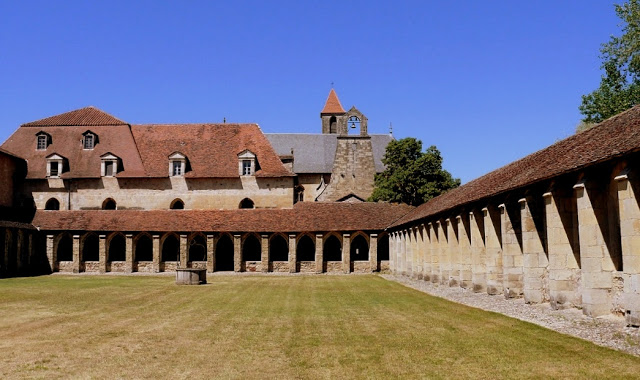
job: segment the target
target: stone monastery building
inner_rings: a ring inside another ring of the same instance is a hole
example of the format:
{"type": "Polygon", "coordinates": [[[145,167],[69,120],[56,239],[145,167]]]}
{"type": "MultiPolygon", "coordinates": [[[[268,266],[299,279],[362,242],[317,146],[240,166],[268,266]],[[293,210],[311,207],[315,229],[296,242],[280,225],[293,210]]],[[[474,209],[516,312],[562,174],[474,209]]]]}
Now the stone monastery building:
{"type": "Polygon", "coordinates": [[[86,108],[24,124],[0,148],[0,276],[58,272],[171,272],[178,267],[205,268],[209,271],[306,272],[373,272],[383,270],[447,286],[456,286],[509,298],[524,298],[527,303],[549,303],[551,308],[581,308],[586,315],[624,314],[630,324],[640,325],[640,105],[599,124],[483,176],[415,208],[404,205],[363,202],[372,192],[374,174],[384,169],[380,159],[391,136],[368,134],[366,117],[355,108],[344,111],[333,89],[321,114],[322,134],[264,134],[256,124],[131,125],[94,108],[86,108]],[[359,134],[351,135],[347,131],[359,127],[359,134]]]}

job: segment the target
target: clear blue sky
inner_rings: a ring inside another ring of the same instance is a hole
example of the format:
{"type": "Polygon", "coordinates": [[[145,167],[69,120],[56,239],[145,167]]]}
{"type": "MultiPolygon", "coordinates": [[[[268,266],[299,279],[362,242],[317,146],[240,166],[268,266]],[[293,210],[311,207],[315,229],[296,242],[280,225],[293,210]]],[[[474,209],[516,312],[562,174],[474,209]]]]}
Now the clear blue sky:
{"type": "Polygon", "coordinates": [[[265,132],[320,133],[319,113],[333,85],[345,109],[355,105],[369,118],[369,133],[386,133],[392,121],[396,138],[415,136],[426,146],[435,145],[443,152],[445,168],[466,182],[572,134],[579,119],[580,96],[597,88],[601,76],[598,46],[620,31],[611,1],[467,1],[271,1],[101,1],[0,1],[0,141],[4,141],[20,124],[92,104],[130,123],[176,123],[199,122],[257,122],[265,132]]]}

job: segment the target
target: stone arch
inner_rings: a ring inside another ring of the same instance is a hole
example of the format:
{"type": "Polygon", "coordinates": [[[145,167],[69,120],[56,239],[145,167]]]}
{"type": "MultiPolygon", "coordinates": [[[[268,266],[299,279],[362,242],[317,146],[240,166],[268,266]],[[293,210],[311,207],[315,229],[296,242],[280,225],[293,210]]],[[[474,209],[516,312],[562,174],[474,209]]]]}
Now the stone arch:
{"type": "Polygon", "coordinates": [[[58,235],[55,244],[55,246],[57,261],[73,261],[73,243],[71,235],[68,233],[62,233],[58,235]]]}
{"type": "Polygon", "coordinates": [[[174,262],[178,261],[180,252],[180,243],[178,235],[172,232],[168,232],[161,239],[160,243],[161,249],[161,261],[165,262],[169,261],[174,262]]]}
{"type": "Polygon", "coordinates": [[[80,242],[81,248],[82,257],[81,261],[99,261],[99,238],[94,232],[90,232],[83,235],[80,242]]]}
{"type": "Polygon", "coordinates": [[[325,236],[323,247],[323,261],[342,261],[342,238],[339,234],[332,233],[325,236]]]}
{"type": "Polygon", "coordinates": [[[377,251],[378,261],[388,261],[389,259],[389,236],[387,233],[383,233],[378,236],[377,243],[377,251]]]}
{"type": "Polygon", "coordinates": [[[289,251],[288,238],[285,234],[278,233],[271,236],[269,240],[269,255],[270,261],[288,261],[289,251]]]}
{"type": "Polygon", "coordinates": [[[134,261],[140,262],[145,261],[153,261],[153,243],[152,238],[149,234],[145,232],[141,232],[134,238],[133,243],[134,261]]]}
{"type": "Polygon", "coordinates": [[[234,247],[233,240],[232,236],[226,233],[222,233],[216,243],[215,256],[215,266],[214,270],[219,271],[234,271],[234,247]]]}
{"type": "Polygon", "coordinates": [[[177,198],[173,200],[170,205],[170,209],[175,210],[180,210],[185,208],[185,204],[184,203],[180,198],[177,198]]]}
{"type": "Polygon", "coordinates": [[[249,198],[244,198],[239,204],[239,208],[242,209],[254,209],[255,207],[255,205],[253,201],[249,198]]]}
{"type": "Polygon", "coordinates": [[[190,235],[188,239],[188,261],[207,261],[207,241],[205,235],[199,232],[197,232],[190,235]]]}
{"type": "Polygon", "coordinates": [[[359,124],[359,134],[364,136],[368,135],[368,129],[367,124],[368,120],[364,114],[359,111],[356,107],[352,107],[345,115],[346,122],[346,128],[343,133],[347,135],[350,128],[350,123],[354,121],[359,124]]]}
{"type": "Polygon", "coordinates": [[[107,248],[107,262],[120,261],[126,261],[126,241],[125,237],[122,233],[118,232],[113,232],[108,238],[106,242],[107,248]]]}
{"type": "Polygon", "coordinates": [[[303,234],[298,237],[296,247],[296,257],[298,261],[315,261],[315,243],[314,236],[309,234],[303,234]]]}
{"type": "Polygon", "coordinates": [[[251,233],[244,236],[242,240],[242,245],[241,249],[242,253],[242,261],[261,261],[261,245],[259,236],[253,233],[251,233]]]}
{"type": "Polygon", "coordinates": [[[117,209],[117,205],[115,200],[112,198],[108,198],[104,200],[102,204],[102,210],[115,210],[117,209]]]}
{"type": "Polygon", "coordinates": [[[350,242],[350,255],[351,261],[369,261],[369,246],[368,235],[358,232],[353,235],[350,242]]]}
{"type": "Polygon", "coordinates": [[[48,199],[45,205],[45,210],[60,210],[60,201],[56,198],[55,197],[53,198],[48,199]]]}
{"type": "Polygon", "coordinates": [[[336,116],[334,115],[330,117],[329,122],[329,132],[330,134],[334,134],[338,133],[337,120],[336,116]]]}

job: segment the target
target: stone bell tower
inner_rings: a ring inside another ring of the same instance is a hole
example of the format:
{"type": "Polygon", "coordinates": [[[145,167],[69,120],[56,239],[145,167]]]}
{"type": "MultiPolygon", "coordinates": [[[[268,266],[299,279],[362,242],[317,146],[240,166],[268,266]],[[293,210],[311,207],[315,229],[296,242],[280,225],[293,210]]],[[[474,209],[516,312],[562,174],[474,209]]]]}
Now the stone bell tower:
{"type": "Polygon", "coordinates": [[[375,166],[371,138],[368,134],[367,121],[366,116],[353,106],[348,112],[343,109],[335,91],[331,89],[325,105],[321,113],[323,134],[336,134],[337,143],[331,178],[329,183],[317,200],[322,201],[355,201],[366,200],[372,193],[374,186],[375,166]],[[359,134],[349,135],[349,129],[359,129],[359,134]]]}

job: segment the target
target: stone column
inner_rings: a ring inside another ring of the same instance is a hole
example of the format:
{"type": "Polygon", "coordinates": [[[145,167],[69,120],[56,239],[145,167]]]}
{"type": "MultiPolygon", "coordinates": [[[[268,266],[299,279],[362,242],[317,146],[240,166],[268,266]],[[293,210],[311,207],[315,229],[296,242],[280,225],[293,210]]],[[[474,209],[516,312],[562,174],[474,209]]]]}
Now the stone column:
{"type": "Polygon", "coordinates": [[[448,242],[446,234],[447,231],[446,222],[441,220],[436,222],[438,227],[437,231],[438,233],[438,249],[440,257],[440,284],[448,285],[450,278],[451,264],[449,254],[448,246],[448,242]]]}
{"type": "Polygon", "coordinates": [[[215,268],[215,251],[216,241],[215,236],[211,234],[207,234],[206,236],[207,242],[207,272],[212,273],[214,272],[215,268]]]}
{"type": "Polygon", "coordinates": [[[160,238],[161,236],[157,234],[153,234],[155,235],[152,235],[152,252],[153,268],[153,272],[158,273],[161,271],[161,259],[160,242],[160,238]]]}
{"type": "MultiPolygon", "coordinates": [[[[57,271],[57,253],[54,249],[54,235],[46,235],[46,252],[49,266],[51,273],[57,271]]],[[[5,247],[1,247],[6,256],[6,238],[5,240],[5,247]]],[[[5,270],[7,268],[5,263],[5,270]]]]}
{"type": "Polygon", "coordinates": [[[132,273],[133,271],[134,260],[133,255],[133,234],[126,234],[125,237],[126,244],[125,253],[125,273],[132,273]]]}
{"type": "Polygon", "coordinates": [[[316,273],[319,273],[318,274],[323,272],[323,235],[319,234],[315,234],[315,259],[316,273]]]}
{"type": "Polygon", "coordinates": [[[389,235],[389,268],[392,274],[396,274],[395,261],[395,245],[396,243],[395,232],[390,232],[389,235]]]}
{"type": "Polygon", "coordinates": [[[377,239],[378,235],[376,234],[370,234],[369,252],[369,256],[370,266],[372,272],[375,272],[379,270],[378,265],[377,243],[377,239]]]}
{"type": "Polygon", "coordinates": [[[233,235],[234,245],[234,271],[237,272],[241,272],[242,270],[242,266],[241,235],[235,234],[233,235]]]}
{"type": "Polygon", "coordinates": [[[549,262],[545,253],[545,233],[543,216],[538,207],[539,204],[534,201],[533,197],[528,197],[519,200],[522,232],[522,248],[524,260],[524,286],[523,290],[526,303],[540,303],[548,301],[548,266],[549,262]]]}
{"type": "Polygon", "coordinates": [[[180,237],[180,259],[179,266],[182,268],[187,268],[189,260],[188,255],[188,236],[185,234],[181,234],[180,237]]]}
{"type": "Polygon", "coordinates": [[[524,285],[523,280],[523,255],[521,245],[520,211],[519,205],[505,204],[500,204],[499,208],[501,220],[501,241],[502,239],[503,289],[505,298],[522,298],[524,285]]]}
{"type": "Polygon", "coordinates": [[[431,282],[436,284],[440,282],[441,275],[440,270],[440,247],[438,239],[439,234],[438,231],[439,227],[438,223],[429,223],[430,231],[430,240],[432,264],[431,267],[432,267],[431,282]]]}
{"type": "Polygon", "coordinates": [[[265,273],[269,272],[269,263],[270,259],[269,254],[269,236],[265,234],[261,234],[261,271],[265,273]]]}
{"type": "Polygon", "coordinates": [[[397,260],[398,274],[402,275],[406,275],[406,255],[405,257],[406,251],[405,243],[406,237],[406,232],[403,230],[399,231],[398,241],[397,260]]]}
{"type": "Polygon", "coordinates": [[[296,273],[297,271],[297,262],[296,241],[296,235],[294,234],[290,234],[289,237],[289,253],[288,257],[289,261],[289,272],[292,273],[296,273]]]}
{"type": "Polygon", "coordinates": [[[425,281],[430,281],[431,277],[431,258],[429,245],[428,228],[424,223],[419,226],[420,240],[420,248],[423,259],[423,264],[422,279],[425,281]]]}
{"type": "Polygon", "coordinates": [[[406,273],[409,278],[413,278],[414,273],[414,252],[413,248],[414,240],[414,233],[413,228],[409,228],[406,232],[405,249],[406,265],[405,269],[406,273]]]}
{"type": "Polygon", "coordinates": [[[638,202],[640,195],[639,187],[640,183],[634,172],[622,171],[615,179],[617,183],[617,189],[619,208],[618,206],[619,213],[621,236],[621,245],[624,275],[625,279],[624,284],[624,300],[623,300],[627,325],[640,326],[640,208],[638,202]]]}
{"type": "Polygon", "coordinates": [[[107,236],[103,234],[99,235],[99,273],[106,273],[107,267],[107,262],[106,258],[107,254],[106,237],[107,236]]]}
{"type": "Polygon", "coordinates": [[[17,239],[15,257],[16,255],[16,268],[17,274],[23,273],[24,267],[23,257],[24,243],[24,233],[21,229],[17,229],[17,239]]]}
{"type": "Polygon", "coordinates": [[[349,234],[344,233],[343,236],[342,262],[342,267],[343,271],[346,275],[350,273],[351,260],[350,249],[350,234],[349,234]]]}
{"type": "Polygon", "coordinates": [[[503,294],[502,251],[500,231],[501,233],[500,219],[500,215],[494,206],[490,205],[482,209],[484,217],[485,239],[486,264],[487,276],[487,293],[491,295],[503,294]]]}
{"type": "Polygon", "coordinates": [[[81,261],[82,261],[80,249],[80,235],[73,235],[72,249],[73,257],[73,264],[72,268],[73,273],[79,273],[80,271],[81,261]]]}
{"type": "Polygon", "coordinates": [[[459,286],[460,270],[460,266],[458,246],[459,245],[456,234],[457,226],[456,220],[452,218],[448,218],[445,222],[447,229],[447,255],[450,261],[449,268],[450,270],[448,286],[453,287],[459,286]]]}
{"type": "Polygon", "coordinates": [[[482,212],[476,210],[469,213],[470,231],[470,244],[472,264],[472,276],[473,292],[485,292],[487,287],[486,276],[486,255],[484,238],[485,234],[484,229],[484,217],[482,212]]]}
{"type": "Polygon", "coordinates": [[[543,194],[547,244],[549,256],[548,272],[549,276],[549,296],[550,304],[553,309],[562,309],[581,306],[581,291],[579,287],[581,280],[580,267],[576,200],[571,192],[556,189],[543,194]]]}
{"type": "Polygon", "coordinates": [[[582,181],[574,186],[577,204],[582,284],[583,288],[582,303],[584,315],[595,317],[611,313],[612,306],[611,292],[613,284],[612,272],[616,270],[611,262],[609,248],[606,243],[606,237],[602,232],[609,227],[600,222],[606,221],[607,210],[606,197],[602,189],[596,187],[594,182],[582,181]]]}
{"type": "Polygon", "coordinates": [[[471,249],[469,237],[469,214],[461,214],[456,217],[458,234],[458,253],[459,251],[458,259],[460,263],[460,286],[463,288],[472,288],[472,262],[471,249]]]}

